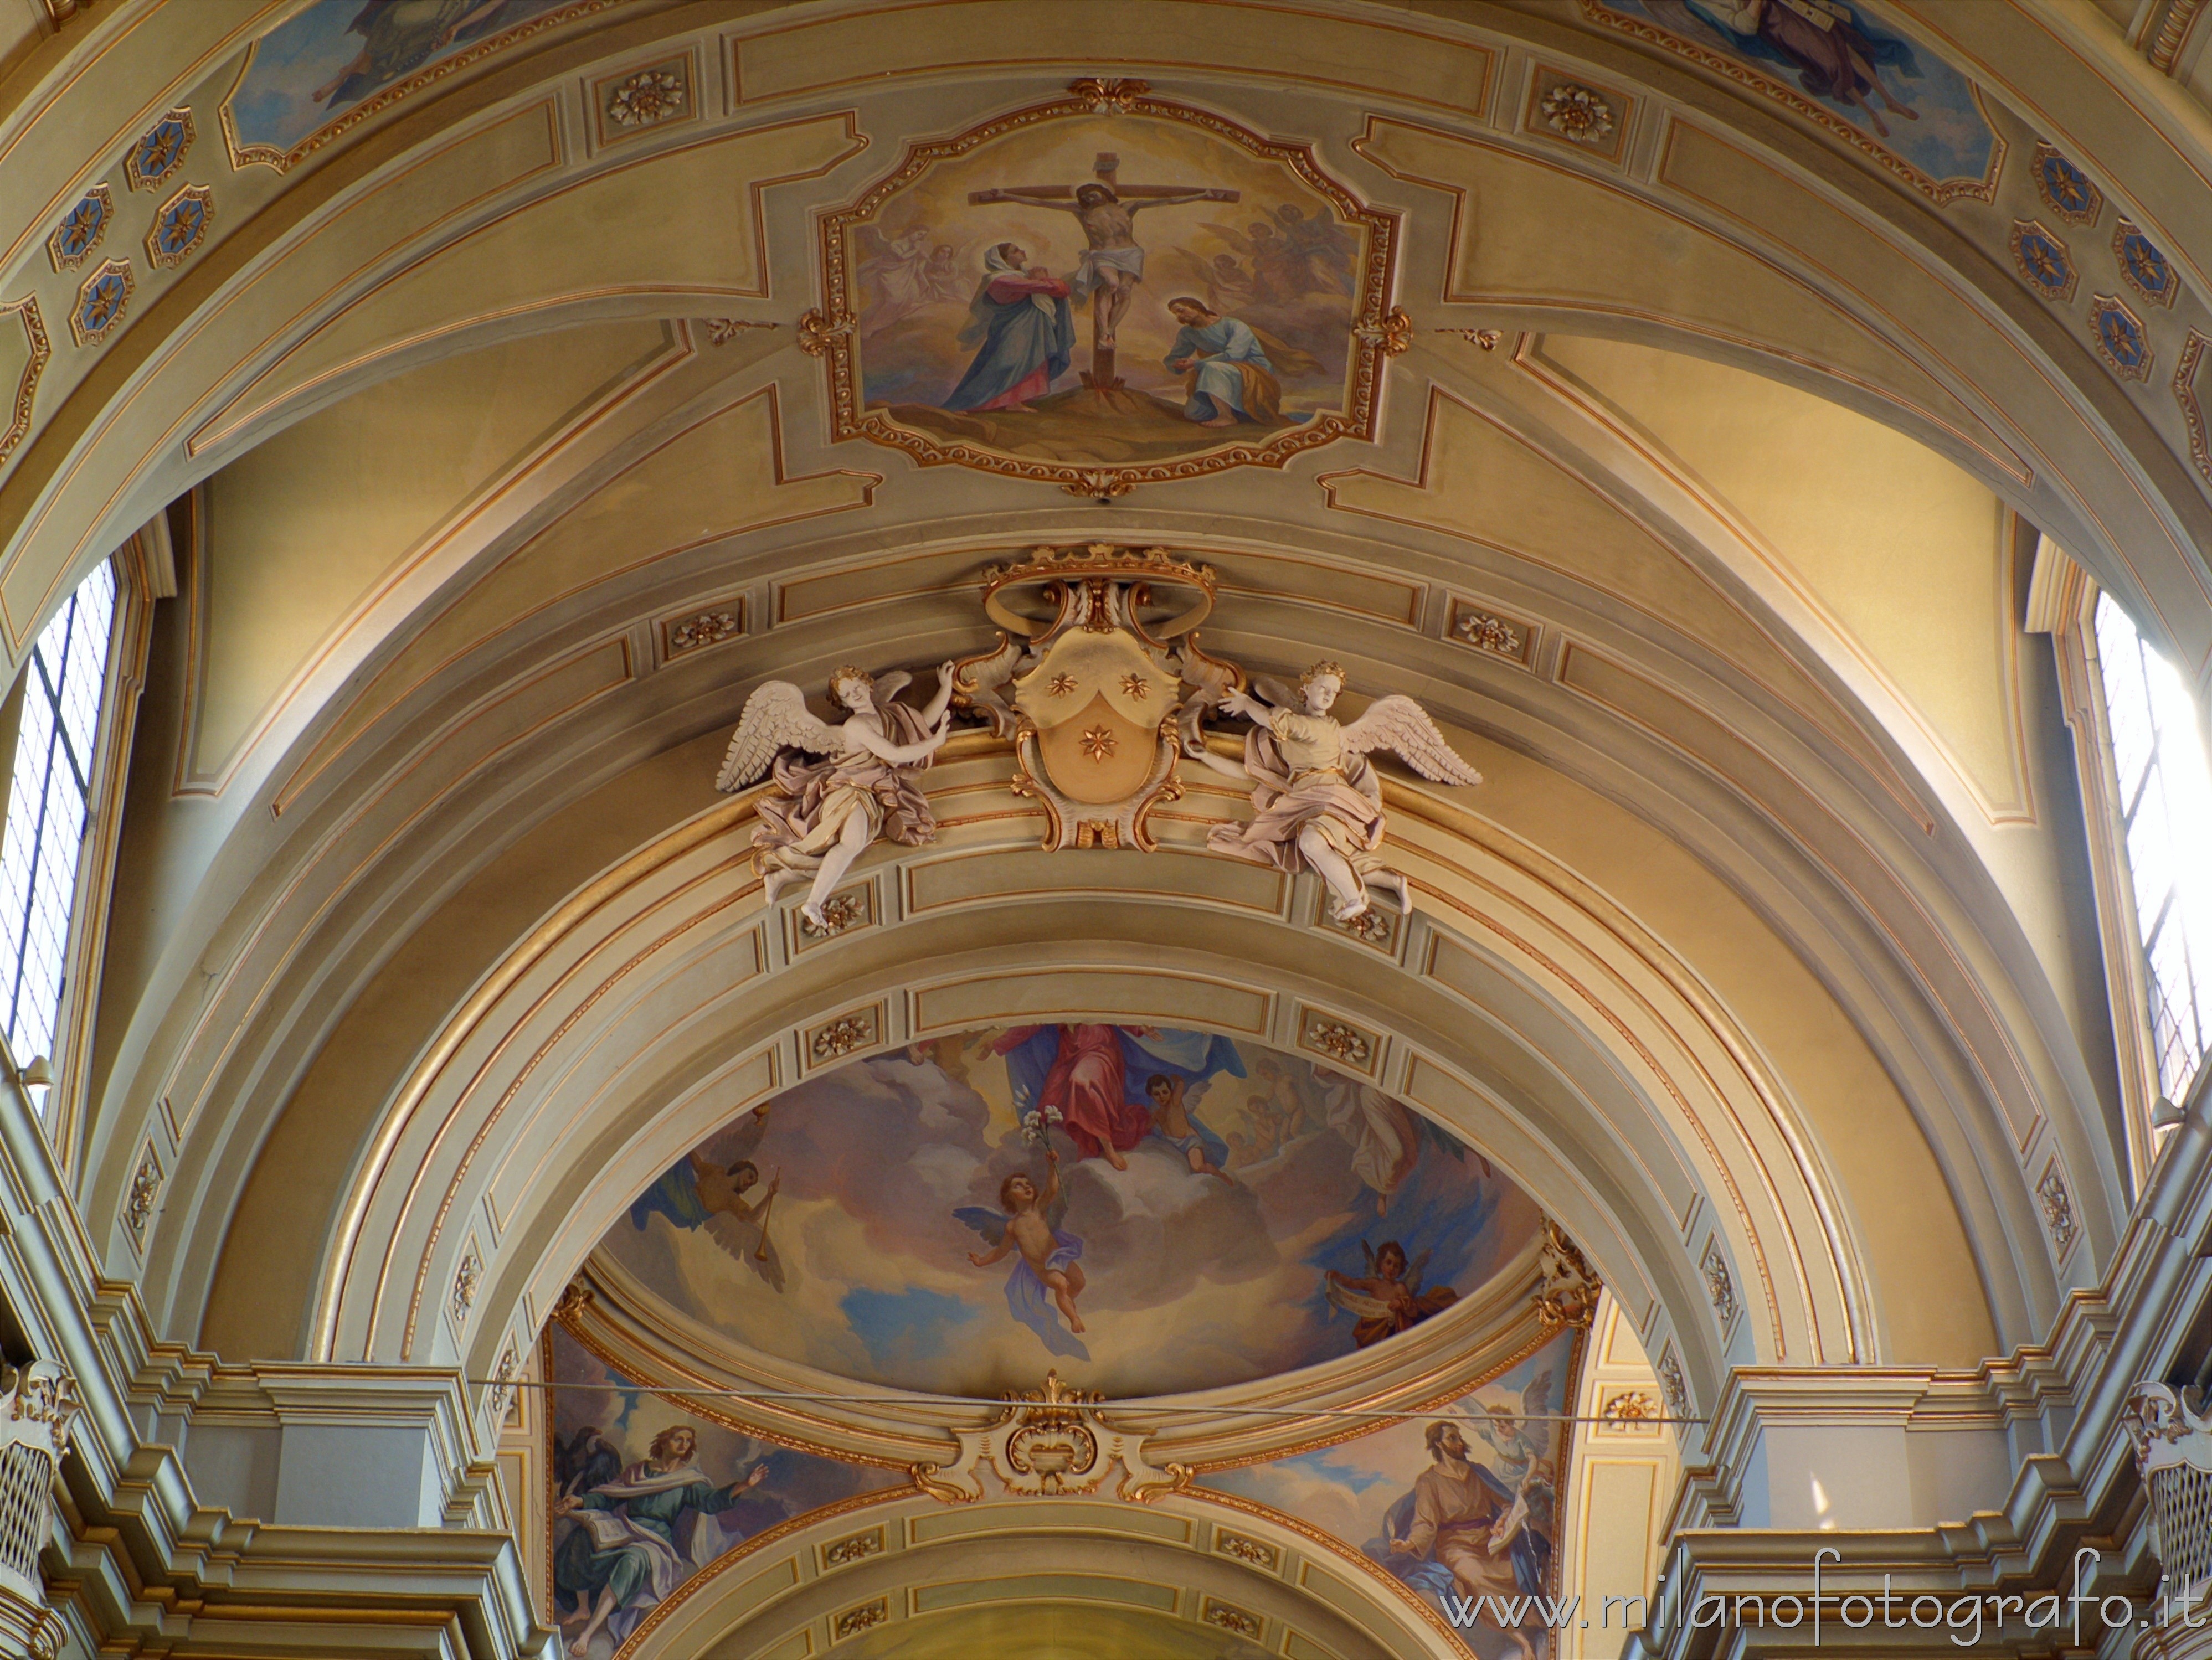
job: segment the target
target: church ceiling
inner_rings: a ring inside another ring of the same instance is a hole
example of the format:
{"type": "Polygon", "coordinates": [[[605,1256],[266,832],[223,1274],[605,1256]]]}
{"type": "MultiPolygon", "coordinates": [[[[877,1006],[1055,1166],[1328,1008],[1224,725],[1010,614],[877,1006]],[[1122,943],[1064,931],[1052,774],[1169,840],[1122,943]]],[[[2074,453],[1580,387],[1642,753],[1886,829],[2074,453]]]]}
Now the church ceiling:
{"type": "MultiPolygon", "coordinates": [[[[745,1074],[742,1102],[826,1088],[799,1043],[856,1009],[881,1015],[863,1065],[1021,1017],[1013,1005],[954,1011],[928,952],[1097,968],[1007,920],[1041,905],[1122,948],[1249,956],[1270,984],[1140,1012],[1287,1054],[1316,1007],[1377,1040],[1375,1087],[1478,1144],[1619,1269],[1638,1324],[1694,1376],[1736,1358],[1972,1356],[2034,1325],[2093,1266],[2124,1203],[2054,791],[2054,694],[2013,626],[2038,528],[2132,597],[2193,662],[2212,651],[2200,556],[2212,508],[2189,456],[2202,251],[2135,200],[2128,177],[1905,7],[1850,11],[1877,73],[1854,94],[1818,76],[1789,26],[1686,0],[1420,9],[1156,3],[1120,33],[1053,6],[667,7],[505,0],[454,30],[324,0],[308,5],[154,8],[129,37],[84,33],[82,88],[0,117],[0,153],[39,208],[1,261],[0,389],[19,385],[22,432],[0,465],[0,612],[18,642],[82,566],[178,499],[179,623],[156,650],[137,824],[171,888],[125,924],[109,963],[95,1106],[69,1157],[87,1193],[121,1194],[151,1149],[168,1185],[145,1269],[157,1325],[258,1352],[501,1355],[507,1312],[558,1294],[532,1250],[645,1296],[659,1275],[742,1271],[697,1233],[627,1209],[714,1129],[684,1058],[635,1098],[498,1075],[536,1113],[520,1133],[461,1063],[487,1007],[529,1053],[547,941],[592,963],[644,914],[592,909],[632,858],[664,872],[749,821],[712,797],[713,752],[764,681],[817,691],[837,663],[921,672],[993,651],[983,573],[1040,547],[1164,548],[1218,577],[1206,648],[1271,677],[1337,657],[1352,703],[1413,695],[1491,780],[1472,794],[1389,773],[1395,853],[1449,926],[1347,936],[1314,894],[1204,851],[1246,797],[1206,785],[1160,805],[1158,857],[1067,874],[1004,742],[970,722],[933,781],[945,855],[861,864],[868,927],[825,942],[716,865],[714,947],[775,1015],[719,1006],[703,1046],[745,1074]],[[227,1245],[298,1209],[347,1241],[281,1263],[227,1245]],[[1896,1225],[1925,1209],[1943,1273],[1906,1296],[1896,1225]],[[494,1293],[455,1331],[434,1318],[473,1240],[494,1293]],[[562,1136],[553,1104],[609,1127],[592,1163],[530,1162],[562,1136]],[[1472,1037],[1393,1009],[1382,986],[1496,1017],[1472,1037]],[[1721,1330],[1696,1267],[1729,1262],[1740,1317],[1721,1330]],[[54,124],[79,92],[107,100],[89,148],[54,124]],[[2053,1235],[2033,1192],[2053,1171],[2079,1221],[2053,1235]],[[1632,984],[1657,1014],[1589,1032],[1632,984]],[[1524,891],[1571,951],[1498,909],[1524,891]]],[[[757,1281],[651,1292],[684,1349],[919,1387],[863,1322],[781,1330],[757,1281]]],[[[952,1213],[995,1196],[929,1188],[927,1272],[878,1284],[836,1258],[838,1293],[949,1298],[942,1352],[1000,1368],[1030,1342],[952,1213]]],[[[1282,1332],[1237,1331],[1176,1388],[1342,1364],[1310,1292],[1282,1332]]],[[[1358,1245],[1264,1211],[1251,1239],[1310,1277],[1358,1245]]],[[[976,1171],[1012,1151],[1009,1094],[971,1135],[976,1171]]],[[[1097,1350],[1116,1387],[1145,1384],[1102,1312],[1097,1350]]],[[[1058,1012],[1117,1017],[1103,991],[1058,1012]]]]}
{"type": "MultiPolygon", "coordinates": [[[[597,1259],[660,1306],[651,1312],[770,1357],[872,1385],[986,1397],[1054,1366],[1073,1384],[1124,1397],[1211,1390],[1363,1354],[1431,1320],[1500,1319],[1497,1282],[1518,1293],[1543,1239],[1540,1212],[1486,1157],[1360,1079],[1316,1060],[1198,1033],[1107,1025],[1048,1025],[947,1034],[881,1059],[854,1062],[785,1091],[703,1141],[641,1196],[597,1247],[597,1259]]],[[[1503,1300],[1507,1320],[1525,1314],[1525,1294],[1503,1300]]],[[[1461,1330],[1455,1341],[1479,1347],[1485,1334],[1461,1330]]]]}

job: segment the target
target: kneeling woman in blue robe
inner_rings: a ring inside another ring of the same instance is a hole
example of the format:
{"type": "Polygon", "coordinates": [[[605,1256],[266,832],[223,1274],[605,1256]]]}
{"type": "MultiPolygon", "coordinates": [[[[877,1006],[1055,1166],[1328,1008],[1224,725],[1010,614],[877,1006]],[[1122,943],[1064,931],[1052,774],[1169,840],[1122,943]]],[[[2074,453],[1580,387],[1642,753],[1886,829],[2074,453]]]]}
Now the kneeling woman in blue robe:
{"type": "Polygon", "coordinates": [[[980,347],[966,372],[941,407],[954,411],[1012,409],[1044,395],[1072,361],[1075,336],[1067,283],[1041,269],[1025,270],[1028,255],[1018,245],[1006,241],[986,251],[984,276],[970,304],[970,320],[958,337],[961,345],[980,347]]]}

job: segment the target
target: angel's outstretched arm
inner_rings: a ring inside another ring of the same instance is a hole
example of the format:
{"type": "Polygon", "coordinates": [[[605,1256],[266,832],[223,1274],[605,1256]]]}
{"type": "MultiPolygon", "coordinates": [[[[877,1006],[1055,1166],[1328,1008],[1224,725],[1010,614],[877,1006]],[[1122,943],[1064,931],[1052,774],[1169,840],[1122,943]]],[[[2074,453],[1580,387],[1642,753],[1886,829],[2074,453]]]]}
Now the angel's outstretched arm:
{"type": "Polygon", "coordinates": [[[1014,1242],[1011,1234],[1007,1234],[993,1250],[987,1253],[969,1252],[970,1263],[978,1267],[988,1267],[1003,1259],[1013,1248],[1014,1242]]]}
{"type": "Polygon", "coordinates": [[[1225,776],[1247,782],[1250,779],[1248,771],[1242,763],[1213,754],[1202,737],[1186,746],[1184,752],[1187,756],[1225,776]]]}
{"type": "Polygon", "coordinates": [[[939,669],[939,680],[938,691],[921,712],[924,723],[933,727],[943,718],[950,705],[953,691],[956,671],[955,664],[948,659],[939,669]]]}
{"type": "Polygon", "coordinates": [[[1231,688],[1220,699],[1218,706],[1231,712],[1243,714],[1258,724],[1273,730],[1273,716],[1279,712],[1242,688],[1231,688]]]}

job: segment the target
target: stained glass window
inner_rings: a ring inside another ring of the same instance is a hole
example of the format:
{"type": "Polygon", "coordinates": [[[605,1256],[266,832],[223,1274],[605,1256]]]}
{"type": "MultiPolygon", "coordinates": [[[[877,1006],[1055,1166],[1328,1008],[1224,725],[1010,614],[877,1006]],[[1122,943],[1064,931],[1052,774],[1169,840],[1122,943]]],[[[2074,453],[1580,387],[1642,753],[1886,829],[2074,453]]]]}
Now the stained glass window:
{"type": "Polygon", "coordinates": [[[0,851],[0,1006],[9,1049],[19,1066],[52,1051],[64,986],[67,948],[79,858],[89,812],[91,776],[117,591],[112,567],[104,563],[88,577],[40,635],[25,667],[21,721],[0,851]]]}
{"type": "Polygon", "coordinates": [[[2128,614],[2107,595],[2097,601],[2094,627],[2118,791],[2118,803],[2136,906],[2139,933],[2148,966],[2150,1022],[2161,1091],[2170,1100],[2183,1100],[2212,1045],[2212,774],[2193,698],[2180,672],[2144,642],[2128,614]]]}

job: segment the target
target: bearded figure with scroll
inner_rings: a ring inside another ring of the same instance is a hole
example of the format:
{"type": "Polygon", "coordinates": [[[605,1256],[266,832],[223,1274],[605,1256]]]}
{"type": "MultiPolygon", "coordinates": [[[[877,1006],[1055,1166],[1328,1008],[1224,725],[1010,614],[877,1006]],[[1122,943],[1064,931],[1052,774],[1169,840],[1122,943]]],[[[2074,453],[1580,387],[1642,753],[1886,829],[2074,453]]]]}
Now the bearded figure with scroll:
{"type": "Polygon", "coordinates": [[[753,842],[757,866],[769,900],[801,884],[811,884],[800,914],[817,930],[826,927],[822,907],[854,861],[879,837],[911,846],[933,840],[936,826],[929,803],[911,778],[927,766],[949,735],[953,664],[941,666],[938,692],[921,711],[893,700],[912,677],[902,670],[878,681],[855,667],[840,667],[830,679],[831,700],[849,712],[835,725],[811,714],[799,687],[780,680],[764,682],[749,698],[715,784],[723,792],[742,790],[773,766],[773,788],[759,800],[753,842]]]}
{"type": "Polygon", "coordinates": [[[1297,684],[1297,707],[1262,700],[1241,689],[1231,689],[1218,706],[1254,721],[1242,765],[1211,754],[1201,739],[1186,745],[1186,753],[1218,772],[1253,783],[1253,816],[1248,823],[1217,825],[1208,834],[1210,850],[1290,872],[1310,867],[1329,888],[1331,915],[1340,922],[1354,919],[1370,909],[1373,890],[1394,894],[1401,909],[1408,904],[1405,879],[1384,865],[1379,852],[1386,829],[1379,780],[1367,756],[1374,750],[1392,750],[1425,779],[1453,785],[1480,785],[1481,775],[1455,754],[1421,706],[1402,694],[1379,698],[1354,722],[1341,724],[1329,713],[1345,683],[1341,665],[1324,661],[1308,669],[1297,684]]]}

